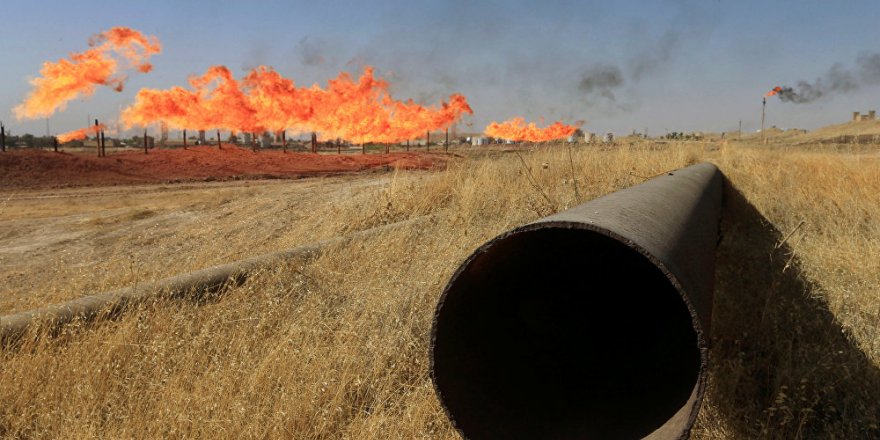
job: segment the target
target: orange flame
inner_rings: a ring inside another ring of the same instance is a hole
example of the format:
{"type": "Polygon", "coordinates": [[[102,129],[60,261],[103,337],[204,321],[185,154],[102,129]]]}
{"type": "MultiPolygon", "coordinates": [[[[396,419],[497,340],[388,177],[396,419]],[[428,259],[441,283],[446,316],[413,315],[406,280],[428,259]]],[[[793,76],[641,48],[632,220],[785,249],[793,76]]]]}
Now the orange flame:
{"type": "Polygon", "coordinates": [[[188,128],[201,130],[214,129],[223,129],[237,131],[253,131],[254,111],[249,105],[238,83],[227,68],[222,66],[212,66],[204,75],[191,77],[189,81],[193,91],[178,86],[167,90],[143,89],[137,93],[134,104],[123,111],[122,118],[127,126],[139,125],[144,126],[163,121],[171,128],[183,129],[188,128]]]}
{"type": "Polygon", "coordinates": [[[545,128],[539,128],[533,123],[526,124],[523,117],[516,117],[512,119],[501,123],[492,121],[486,128],[484,132],[487,136],[515,141],[541,142],[564,138],[570,136],[577,130],[577,126],[571,125],[566,125],[558,121],[545,128]]]}
{"type": "Polygon", "coordinates": [[[213,66],[202,76],[189,79],[193,90],[176,87],[166,90],[143,89],[137,94],[135,103],[124,111],[122,117],[127,126],[139,125],[143,126],[162,121],[175,128],[212,129],[253,132],[278,131],[289,129],[320,132],[322,139],[341,138],[357,143],[379,142],[388,143],[414,139],[429,130],[443,129],[455,123],[464,114],[473,112],[463,95],[454,94],[439,106],[424,107],[409,100],[404,102],[394,100],[388,91],[388,83],[374,76],[373,69],[368,66],[356,82],[348,73],[342,73],[335,79],[329,81],[326,90],[316,85],[309,88],[297,88],[293,80],[285,78],[270,68],[262,66],[251,71],[240,83],[234,79],[228,69],[222,66],[213,66]]]}
{"type": "Polygon", "coordinates": [[[289,128],[300,130],[304,130],[307,122],[313,114],[313,91],[297,88],[293,80],[285,78],[269,67],[261,66],[249,72],[242,82],[248,92],[247,101],[254,111],[254,118],[265,128],[274,132],[282,131],[289,128]]]}
{"type": "Polygon", "coordinates": [[[105,128],[103,124],[99,124],[83,128],[58,135],[57,138],[59,143],[64,143],[76,140],[84,139],[91,134],[97,135],[101,131],[105,128]]]}
{"type": "Polygon", "coordinates": [[[775,87],[770,91],[763,96],[767,97],[772,96],[777,94],[782,91],[782,87],[778,86],[776,87],[775,87]]]}
{"type": "Polygon", "coordinates": [[[56,62],[45,62],[40,71],[41,76],[34,78],[30,81],[34,88],[23,102],[13,109],[17,119],[48,117],[56,111],[65,109],[67,102],[81,96],[89,96],[94,93],[96,85],[109,86],[121,92],[127,76],[118,73],[120,69],[118,61],[112,56],[111,52],[118,54],[128,62],[128,66],[145,73],[150,71],[153,66],[146,61],[151,56],[161,52],[161,47],[156,37],[147,37],[132,29],[125,27],[116,27],[92,37],[89,42],[90,49],[84,52],[70,54],[70,59],[61,59],[56,62]]]}

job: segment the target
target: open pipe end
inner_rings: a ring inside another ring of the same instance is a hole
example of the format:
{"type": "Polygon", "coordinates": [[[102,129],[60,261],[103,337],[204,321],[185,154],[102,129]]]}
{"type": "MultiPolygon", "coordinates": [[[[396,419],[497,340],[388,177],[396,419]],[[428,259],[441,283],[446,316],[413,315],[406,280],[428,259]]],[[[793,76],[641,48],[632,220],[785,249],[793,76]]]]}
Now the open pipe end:
{"type": "Polygon", "coordinates": [[[609,232],[586,229],[584,225],[539,223],[522,227],[487,244],[466,261],[449,282],[437,309],[432,336],[431,371],[438,397],[458,430],[467,439],[595,439],[682,438],[688,436],[703,394],[705,355],[699,324],[691,315],[684,295],[678,291],[664,272],[640,251],[610,236],[609,232]]]}

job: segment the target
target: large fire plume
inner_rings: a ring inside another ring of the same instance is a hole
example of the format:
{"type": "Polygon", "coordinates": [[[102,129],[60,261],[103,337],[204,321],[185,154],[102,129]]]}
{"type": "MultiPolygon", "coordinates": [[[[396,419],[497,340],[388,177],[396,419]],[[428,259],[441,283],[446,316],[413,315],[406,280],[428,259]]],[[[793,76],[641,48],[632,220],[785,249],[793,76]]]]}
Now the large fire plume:
{"type": "Polygon", "coordinates": [[[535,123],[525,123],[524,118],[520,117],[516,117],[512,119],[501,123],[492,121],[483,132],[488,136],[507,140],[516,141],[542,142],[565,138],[574,134],[578,127],[573,125],[568,125],[564,124],[560,121],[555,122],[549,126],[544,128],[537,127],[535,123]]]}
{"type": "Polygon", "coordinates": [[[387,82],[376,77],[371,67],[366,67],[362,75],[356,80],[346,73],[342,73],[324,88],[317,85],[306,88],[298,88],[292,80],[284,77],[269,67],[261,66],[248,73],[239,83],[224,66],[213,66],[204,75],[190,78],[190,90],[178,87],[165,90],[143,89],[138,93],[134,104],[123,112],[123,120],[127,126],[144,126],[162,121],[177,129],[218,129],[236,132],[255,132],[288,130],[318,132],[323,139],[341,138],[357,143],[392,143],[416,138],[427,131],[447,128],[471,110],[464,95],[455,94],[438,106],[422,106],[411,101],[397,101],[389,93],[387,82]]]}
{"type": "Polygon", "coordinates": [[[57,136],[58,143],[64,143],[76,140],[86,139],[85,138],[90,135],[98,135],[105,128],[103,124],[99,124],[79,129],[64,133],[57,136]]]}
{"type": "Polygon", "coordinates": [[[119,72],[125,68],[133,68],[146,73],[152,69],[152,65],[146,61],[153,55],[161,52],[161,46],[155,37],[147,37],[135,30],[125,27],[116,27],[92,37],[89,42],[90,49],[83,52],[74,52],[69,55],[69,59],[63,58],[55,62],[45,62],[40,71],[40,76],[30,80],[33,89],[24,101],[13,109],[18,119],[48,117],[58,110],[63,110],[66,106],[67,102],[81,96],[85,97],[92,95],[98,85],[108,86],[118,91],[122,90],[127,75],[119,72]],[[125,60],[126,64],[121,67],[118,58],[125,60]]]}

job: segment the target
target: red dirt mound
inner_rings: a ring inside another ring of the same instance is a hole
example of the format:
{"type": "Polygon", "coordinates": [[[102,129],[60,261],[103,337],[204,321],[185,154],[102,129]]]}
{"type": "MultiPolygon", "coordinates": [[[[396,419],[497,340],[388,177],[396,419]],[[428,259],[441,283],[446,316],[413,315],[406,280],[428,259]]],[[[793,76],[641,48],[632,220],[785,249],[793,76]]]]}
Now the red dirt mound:
{"type": "Polygon", "coordinates": [[[146,154],[132,151],[115,154],[102,158],[89,155],[34,150],[0,153],[0,189],[128,184],[157,183],[181,181],[193,181],[272,178],[292,178],[350,172],[381,168],[414,169],[444,168],[450,156],[441,154],[396,152],[388,154],[341,154],[286,153],[279,151],[254,151],[230,145],[219,149],[213,146],[200,146],[187,149],[155,149],[146,154]]]}

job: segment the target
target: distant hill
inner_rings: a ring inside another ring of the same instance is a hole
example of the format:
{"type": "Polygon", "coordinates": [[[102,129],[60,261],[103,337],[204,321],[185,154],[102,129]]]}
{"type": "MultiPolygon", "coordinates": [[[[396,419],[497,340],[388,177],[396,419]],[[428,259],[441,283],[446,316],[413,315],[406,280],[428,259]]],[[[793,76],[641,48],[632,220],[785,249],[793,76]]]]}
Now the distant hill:
{"type": "Polygon", "coordinates": [[[763,136],[761,132],[744,133],[742,138],[748,140],[758,140],[765,138],[770,142],[782,142],[798,144],[818,143],[841,144],[880,144],[880,120],[870,120],[866,121],[851,121],[844,123],[831,125],[811,131],[796,128],[790,129],[781,129],[776,127],[766,128],[763,136]]]}
{"type": "Polygon", "coordinates": [[[752,140],[764,138],[772,140],[789,140],[803,136],[808,133],[807,130],[798,128],[782,129],[775,127],[765,128],[763,136],[761,132],[744,133],[742,138],[752,140]]]}
{"type": "Polygon", "coordinates": [[[841,137],[857,137],[864,143],[869,138],[880,136],[880,120],[871,120],[867,121],[854,121],[823,127],[808,133],[796,140],[806,142],[826,142],[839,140],[844,141],[841,137]]]}

